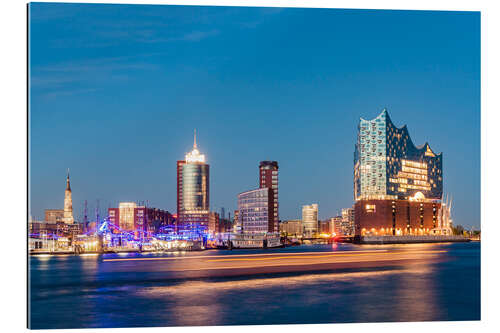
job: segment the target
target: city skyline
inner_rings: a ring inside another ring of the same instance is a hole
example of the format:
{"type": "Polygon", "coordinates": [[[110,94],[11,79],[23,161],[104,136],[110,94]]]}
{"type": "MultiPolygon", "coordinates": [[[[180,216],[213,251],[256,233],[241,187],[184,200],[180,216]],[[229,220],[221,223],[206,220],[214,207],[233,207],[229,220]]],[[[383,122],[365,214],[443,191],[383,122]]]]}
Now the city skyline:
{"type": "Polygon", "coordinates": [[[44,32],[31,42],[31,160],[30,171],[32,216],[41,219],[44,209],[63,207],[62,175],[68,166],[72,171],[73,209],[76,220],[83,215],[83,201],[88,200],[90,213],[96,199],[100,199],[103,211],[121,201],[148,201],[155,207],[176,212],[175,162],[190,149],[193,127],[198,128],[198,143],[211,167],[211,210],[218,211],[222,207],[231,212],[237,207],[237,194],[260,185],[257,175],[259,161],[272,160],[280,164],[280,220],[300,218],[302,204],[318,202],[320,219],[334,217],[341,208],[353,206],[352,152],[359,118],[371,119],[387,107],[397,127],[407,124],[416,145],[431,141],[433,150],[444,153],[443,174],[444,192],[454,198],[454,223],[479,228],[479,165],[480,161],[479,130],[479,15],[474,13],[398,11],[398,17],[388,11],[319,10],[262,8],[189,7],[198,13],[194,30],[185,30],[188,10],[181,6],[161,6],[154,9],[158,17],[146,6],[132,6],[145,11],[135,16],[133,22],[125,22],[127,6],[99,6],[100,16],[92,19],[93,5],[69,5],[63,14],[55,12],[49,4],[35,4],[31,7],[32,33],[44,32]],[[111,18],[119,27],[106,30],[115,37],[73,27],[65,32],[50,34],[75,14],[79,23],[92,22],[98,25],[111,18]],[[313,37],[298,23],[302,20],[335,34],[317,33],[313,37]],[[162,26],[165,20],[173,23],[181,37],[165,37],[161,40],[153,39],[175,31],[162,26]],[[119,39],[120,28],[127,27],[133,39],[119,39]],[[57,55],[58,43],[66,38],[71,44],[57,55]],[[355,23],[374,24],[373,31],[362,31],[355,23]],[[389,29],[404,20],[414,23],[395,31],[389,29]],[[286,22],[291,34],[281,37],[278,30],[286,22]],[[206,23],[203,18],[219,16],[219,23],[206,23]],[[92,78],[90,73],[105,70],[108,75],[92,78]],[[303,49],[315,48],[314,62],[303,49]],[[196,51],[208,49],[208,55],[196,57],[196,51]],[[254,52],[249,56],[237,51],[238,47],[254,52]],[[392,32],[380,37],[376,33],[388,29],[392,32]],[[86,44],[93,42],[86,52],[78,42],[86,44]],[[412,43],[406,42],[405,35],[412,35],[412,43]],[[259,42],[252,40],[251,34],[258,34],[259,42]],[[337,21],[330,18],[342,13],[337,21]],[[367,49],[371,57],[362,56],[367,49]]]}

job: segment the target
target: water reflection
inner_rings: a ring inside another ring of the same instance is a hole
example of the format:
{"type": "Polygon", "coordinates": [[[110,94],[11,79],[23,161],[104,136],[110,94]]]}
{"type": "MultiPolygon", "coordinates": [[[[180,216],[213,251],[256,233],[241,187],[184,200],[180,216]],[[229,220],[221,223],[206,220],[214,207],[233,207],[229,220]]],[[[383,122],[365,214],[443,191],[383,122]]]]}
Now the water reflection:
{"type": "MultiPolygon", "coordinates": [[[[233,277],[218,277],[199,279],[165,279],[160,269],[154,270],[159,262],[151,261],[139,265],[133,262],[119,263],[102,262],[103,256],[79,256],[30,258],[31,284],[31,323],[33,328],[126,327],[149,326],[271,324],[438,320],[468,320],[479,319],[479,244],[424,245],[361,247],[343,244],[337,249],[327,246],[330,251],[381,249],[393,251],[444,249],[450,252],[435,254],[440,260],[427,262],[410,260],[393,263],[381,263],[374,267],[361,269],[356,267],[327,272],[294,273],[233,277]],[[469,285],[467,293],[460,290],[459,285],[469,285]]],[[[217,251],[196,253],[197,256],[216,255],[217,251]]],[[[318,247],[317,250],[325,251],[327,247],[318,247]]],[[[106,258],[119,258],[108,254],[106,258]]],[[[130,253],[129,257],[142,256],[130,253]]],[[[312,252],[316,248],[308,247],[312,252]]]]}
{"type": "Polygon", "coordinates": [[[364,279],[389,275],[413,272],[424,272],[421,270],[392,269],[381,271],[320,274],[301,275],[288,277],[256,278],[245,280],[223,281],[188,281],[175,285],[144,288],[139,291],[138,295],[149,298],[166,297],[176,296],[181,297],[192,294],[213,293],[223,292],[227,290],[243,290],[273,288],[279,286],[286,286],[289,288],[303,287],[320,282],[334,283],[344,281],[355,282],[355,279],[364,279]]]}
{"type": "MultiPolygon", "coordinates": [[[[327,320],[317,317],[312,313],[307,314],[311,318],[317,318],[321,322],[340,322],[361,320],[374,321],[390,320],[379,306],[385,302],[369,302],[350,300],[356,307],[343,321],[341,317],[348,308],[335,308],[335,304],[344,303],[340,299],[347,294],[360,294],[375,298],[381,296],[381,292],[388,291],[383,285],[377,287],[377,284],[388,279],[412,280],[431,271],[427,268],[410,266],[371,271],[357,272],[300,275],[296,276],[234,280],[230,281],[188,281],[173,285],[151,286],[137,290],[136,296],[146,300],[152,300],[157,304],[165,304],[165,308],[171,309],[172,313],[165,312],[164,316],[165,322],[174,321],[176,325],[208,325],[237,324],[249,320],[249,316],[234,308],[237,303],[245,303],[244,308],[263,320],[273,323],[272,311],[278,319],[287,308],[300,306],[302,312],[312,307],[326,308],[326,311],[336,311],[336,315],[327,320]],[[283,298],[288,298],[290,303],[283,306],[283,298]],[[242,317],[235,316],[238,312],[242,317]],[[267,305],[263,309],[262,304],[267,305]]],[[[403,298],[404,302],[387,307],[388,313],[394,313],[394,307],[408,308],[414,301],[415,296],[408,298],[403,298]]],[[[299,318],[286,317],[286,320],[298,320],[299,318]]],[[[424,304],[429,298],[418,300],[424,304]]],[[[399,317],[391,320],[406,320],[399,317]]],[[[416,319],[406,319],[411,321],[416,319]]]]}
{"type": "MultiPolygon", "coordinates": [[[[419,263],[420,269],[427,269],[427,274],[404,275],[395,280],[394,291],[396,294],[396,298],[398,305],[402,310],[400,315],[397,321],[414,321],[435,320],[441,317],[435,296],[437,295],[438,291],[434,282],[433,268],[424,263],[419,263]]],[[[413,264],[406,264],[406,267],[411,267],[413,264]]]]}

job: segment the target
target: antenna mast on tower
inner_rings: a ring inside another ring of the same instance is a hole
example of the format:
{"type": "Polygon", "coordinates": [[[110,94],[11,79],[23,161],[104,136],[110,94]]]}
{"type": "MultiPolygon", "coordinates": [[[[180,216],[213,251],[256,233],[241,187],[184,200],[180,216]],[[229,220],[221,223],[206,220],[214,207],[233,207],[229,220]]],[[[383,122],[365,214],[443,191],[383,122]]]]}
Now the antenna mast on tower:
{"type": "Polygon", "coordinates": [[[100,226],[100,221],[99,223],[100,218],[99,213],[99,199],[97,199],[96,208],[96,230],[98,230],[100,226]]]}
{"type": "Polygon", "coordinates": [[[88,213],[87,208],[88,210],[87,201],[86,199],[84,202],[84,220],[83,222],[85,227],[87,226],[88,220],[88,213]]]}

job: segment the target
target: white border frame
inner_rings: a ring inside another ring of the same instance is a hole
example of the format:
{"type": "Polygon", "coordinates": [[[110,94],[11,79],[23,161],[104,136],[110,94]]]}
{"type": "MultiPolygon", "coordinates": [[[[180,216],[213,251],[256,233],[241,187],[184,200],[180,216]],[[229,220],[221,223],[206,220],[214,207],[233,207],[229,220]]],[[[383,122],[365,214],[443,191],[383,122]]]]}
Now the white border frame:
{"type": "MultiPolygon", "coordinates": [[[[329,332],[333,330],[347,330],[355,332],[402,332],[409,333],[430,330],[452,330],[456,332],[469,332],[473,330],[499,330],[498,300],[500,296],[498,282],[499,242],[494,238],[499,234],[496,210],[496,193],[500,187],[498,174],[500,133],[494,125],[500,123],[498,96],[500,92],[499,77],[499,63],[500,59],[499,44],[500,21],[498,1],[427,0],[407,1],[380,0],[376,1],[348,0],[343,1],[307,0],[290,0],[286,1],[254,0],[138,1],[120,0],[109,3],[121,3],[199,5],[341,8],[442,10],[481,11],[481,200],[482,257],[481,264],[481,296],[482,320],[478,322],[446,322],[306,325],[190,327],[167,328],[171,332],[193,332],[198,331],[224,333],[235,332],[248,333],[256,330],[271,331],[295,331],[314,330],[320,332],[329,332]]],[[[2,102],[0,129],[2,152],[1,174],[4,185],[0,192],[2,205],[0,221],[3,225],[2,258],[2,327],[7,332],[26,331],[26,223],[27,198],[26,111],[26,32],[26,3],[22,1],[4,0],[1,4],[1,14],[2,68],[1,88],[2,102]]],[[[54,1],[50,2],[74,2],[101,3],[104,1],[80,0],[54,1]]],[[[139,329],[113,329],[114,332],[139,331],[139,329]]],[[[166,328],[148,328],[148,330],[160,332],[166,328]]],[[[75,331],[92,332],[96,330],[85,329],[75,331]]]]}

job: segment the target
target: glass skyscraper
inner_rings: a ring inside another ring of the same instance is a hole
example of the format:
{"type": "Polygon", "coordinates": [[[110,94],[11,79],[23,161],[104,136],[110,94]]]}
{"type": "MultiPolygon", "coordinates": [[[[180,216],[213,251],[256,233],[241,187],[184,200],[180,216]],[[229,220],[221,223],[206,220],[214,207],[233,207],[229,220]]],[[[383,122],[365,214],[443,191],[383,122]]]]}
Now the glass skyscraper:
{"type": "Polygon", "coordinates": [[[183,199],[183,211],[209,211],[209,165],[202,163],[187,163],[183,165],[182,175],[183,179],[182,193],[183,199]]]}
{"type": "Polygon", "coordinates": [[[178,209],[178,216],[177,227],[181,229],[197,229],[201,231],[208,229],[209,215],[209,166],[205,161],[205,156],[198,151],[196,141],[196,133],[195,136],[193,150],[185,156],[185,161],[177,161],[178,209]]]}

